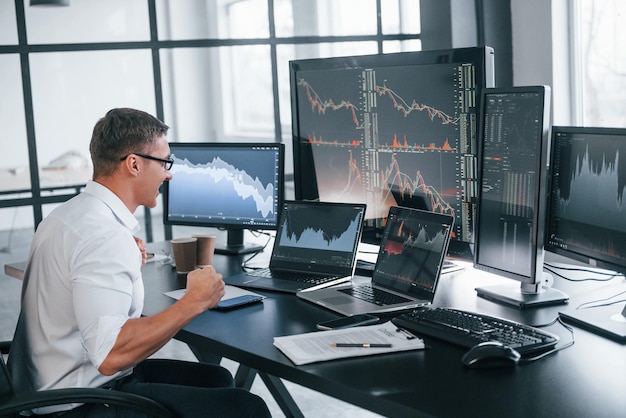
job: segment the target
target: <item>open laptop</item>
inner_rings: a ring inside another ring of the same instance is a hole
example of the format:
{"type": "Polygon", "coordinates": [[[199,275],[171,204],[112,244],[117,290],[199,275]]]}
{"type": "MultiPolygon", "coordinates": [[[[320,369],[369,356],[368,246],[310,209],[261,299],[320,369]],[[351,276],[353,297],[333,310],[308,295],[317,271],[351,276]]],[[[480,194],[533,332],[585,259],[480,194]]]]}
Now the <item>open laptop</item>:
{"type": "Polygon", "coordinates": [[[294,293],[301,291],[318,289],[352,280],[356,263],[356,254],[362,231],[366,205],[360,204],[296,201],[284,201],[268,268],[243,272],[234,276],[225,277],[224,281],[229,285],[294,293]]]}
{"type": "Polygon", "coordinates": [[[390,208],[375,268],[373,272],[371,282],[361,285],[352,283],[309,292],[297,292],[298,297],[347,316],[364,313],[382,313],[414,308],[432,303],[449,242],[454,220],[454,216],[415,209],[394,206],[390,208]],[[372,293],[380,299],[375,301],[369,300],[372,293]]]}

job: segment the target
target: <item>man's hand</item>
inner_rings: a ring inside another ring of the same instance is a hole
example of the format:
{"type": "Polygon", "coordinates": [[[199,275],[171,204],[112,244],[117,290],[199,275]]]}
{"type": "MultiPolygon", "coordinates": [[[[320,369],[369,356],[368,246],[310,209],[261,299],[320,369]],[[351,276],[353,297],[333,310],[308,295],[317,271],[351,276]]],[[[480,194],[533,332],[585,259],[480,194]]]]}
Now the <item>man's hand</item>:
{"type": "Polygon", "coordinates": [[[184,298],[188,298],[199,305],[202,309],[202,311],[210,309],[217,305],[225,293],[225,289],[221,274],[217,273],[213,267],[209,266],[201,269],[194,270],[187,275],[186,293],[184,298]]]}
{"type": "Polygon", "coordinates": [[[142,265],[145,265],[147,261],[147,252],[143,240],[137,237],[133,237],[141,253],[142,261],[142,265]]]}

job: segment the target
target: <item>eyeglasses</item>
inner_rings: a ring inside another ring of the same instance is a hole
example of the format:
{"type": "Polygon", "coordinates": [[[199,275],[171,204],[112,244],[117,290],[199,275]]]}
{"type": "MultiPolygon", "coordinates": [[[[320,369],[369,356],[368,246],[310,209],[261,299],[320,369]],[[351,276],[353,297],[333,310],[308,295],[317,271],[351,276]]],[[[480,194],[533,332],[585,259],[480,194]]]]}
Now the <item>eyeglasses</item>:
{"type": "Polygon", "coordinates": [[[140,157],[147,159],[161,162],[164,164],[164,168],[169,171],[172,167],[174,162],[174,160],[170,158],[168,159],[164,159],[144,154],[138,153],[131,153],[119,159],[122,161],[126,159],[129,155],[133,154],[140,157]]]}

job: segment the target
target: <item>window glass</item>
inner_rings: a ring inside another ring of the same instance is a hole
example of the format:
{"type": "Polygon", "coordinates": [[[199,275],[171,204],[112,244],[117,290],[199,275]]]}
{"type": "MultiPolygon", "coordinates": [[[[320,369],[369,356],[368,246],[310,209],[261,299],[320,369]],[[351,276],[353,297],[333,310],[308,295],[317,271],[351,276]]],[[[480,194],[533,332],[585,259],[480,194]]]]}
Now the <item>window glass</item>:
{"type": "Polygon", "coordinates": [[[269,28],[267,0],[247,0],[241,1],[223,0],[218,2],[220,6],[218,10],[218,14],[221,22],[227,22],[227,25],[219,25],[219,34],[220,38],[260,38],[269,36],[269,28]]]}
{"type": "Polygon", "coordinates": [[[394,41],[383,41],[383,53],[394,53],[403,52],[418,51],[422,50],[421,40],[417,39],[412,40],[394,41]]]}
{"type": "Polygon", "coordinates": [[[270,47],[265,45],[257,46],[249,46],[220,48],[220,65],[222,72],[222,83],[225,90],[222,99],[224,110],[225,132],[226,136],[254,137],[261,136],[274,139],[274,113],[273,88],[270,55],[270,47]]]}
{"type": "Polygon", "coordinates": [[[218,60],[219,60],[217,48],[177,48],[160,50],[161,73],[163,81],[164,122],[170,126],[168,137],[170,141],[191,142],[216,141],[222,132],[221,121],[221,114],[218,110],[222,94],[222,87],[219,82],[218,60]]]}
{"type": "Polygon", "coordinates": [[[178,40],[224,38],[267,38],[269,34],[267,0],[185,0],[179,1],[157,0],[158,35],[160,40],[178,40]]]}
{"type": "Polygon", "coordinates": [[[54,7],[28,6],[28,0],[24,2],[28,40],[30,44],[82,43],[91,42],[145,41],[150,39],[147,0],[75,0],[65,7],[54,7]]]}
{"type": "Polygon", "coordinates": [[[321,0],[313,1],[291,0],[274,0],[274,18],[276,22],[276,35],[280,37],[303,36],[336,36],[359,35],[375,35],[377,31],[377,13],[375,0],[321,0]]]}
{"type": "Polygon", "coordinates": [[[91,176],[91,164],[88,147],[94,125],[109,109],[116,107],[134,107],[155,115],[154,84],[152,74],[152,58],[149,50],[115,50],[111,51],[98,51],[30,54],[35,129],[41,188],[85,183],[91,176]]]}
{"type": "Polygon", "coordinates": [[[24,113],[24,103],[22,90],[20,60],[18,54],[0,54],[0,91],[2,95],[0,102],[0,126],[2,126],[2,135],[0,135],[0,149],[4,151],[5,158],[0,159],[0,192],[11,190],[19,190],[30,189],[30,174],[26,127],[24,113]]]}
{"type": "Polygon", "coordinates": [[[15,4],[13,1],[0,1],[0,44],[8,45],[13,44],[13,45],[18,43],[16,19],[15,4]]]}
{"type": "Polygon", "coordinates": [[[420,15],[419,0],[401,0],[397,1],[381,1],[381,12],[382,34],[417,34],[421,32],[420,21],[420,15]]]}
{"type": "Polygon", "coordinates": [[[576,53],[581,73],[578,78],[579,82],[577,87],[578,95],[577,102],[582,104],[582,124],[589,126],[626,127],[626,114],[623,108],[626,85],[626,50],[623,45],[623,40],[626,36],[626,2],[620,1],[599,2],[592,0],[579,0],[578,23],[579,30],[574,32],[579,34],[576,53]]]}
{"type": "Polygon", "coordinates": [[[184,142],[208,141],[261,140],[274,139],[274,122],[271,67],[269,46],[257,46],[253,45],[213,48],[181,48],[161,51],[161,60],[164,80],[169,80],[164,86],[164,104],[166,111],[166,122],[173,128],[169,139],[184,142]]]}
{"type": "MultiPolygon", "coordinates": [[[[21,206],[17,207],[0,208],[0,249],[10,249],[9,254],[14,259],[9,262],[17,262],[26,260],[34,232],[34,219],[32,206],[21,206]],[[20,229],[19,234],[13,232],[20,229]]],[[[12,281],[20,283],[16,279],[12,281]]]]}

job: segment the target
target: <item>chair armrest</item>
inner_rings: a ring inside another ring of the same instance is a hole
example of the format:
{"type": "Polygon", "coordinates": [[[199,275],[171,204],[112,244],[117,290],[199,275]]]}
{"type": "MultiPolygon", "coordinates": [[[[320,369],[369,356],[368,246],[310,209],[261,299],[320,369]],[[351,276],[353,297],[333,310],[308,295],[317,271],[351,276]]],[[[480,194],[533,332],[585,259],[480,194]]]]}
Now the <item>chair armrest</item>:
{"type": "Polygon", "coordinates": [[[17,394],[6,400],[0,400],[0,416],[7,414],[14,414],[24,410],[28,410],[41,407],[74,403],[82,403],[105,404],[113,405],[141,411],[153,417],[170,418],[174,416],[163,406],[154,400],[137,395],[129,393],[99,388],[70,388],[66,389],[58,389],[36,392],[23,393],[17,394]]]}

